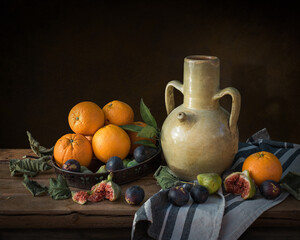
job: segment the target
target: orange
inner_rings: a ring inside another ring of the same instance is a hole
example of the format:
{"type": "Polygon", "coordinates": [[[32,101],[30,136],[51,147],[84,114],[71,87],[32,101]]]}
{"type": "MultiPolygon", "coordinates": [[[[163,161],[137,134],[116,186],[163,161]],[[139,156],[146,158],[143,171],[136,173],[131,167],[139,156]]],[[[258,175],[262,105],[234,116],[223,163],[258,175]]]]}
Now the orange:
{"type": "Polygon", "coordinates": [[[100,128],[104,125],[104,115],[103,111],[98,105],[94,103],[89,101],[84,101],[86,102],[81,102],[74,106],[69,113],[68,120],[70,127],[71,128],[73,132],[84,135],[92,135],[100,128]]]}
{"type": "Polygon", "coordinates": [[[92,141],[92,146],[95,156],[100,160],[105,163],[106,163],[109,158],[115,156],[117,156],[123,159],[128,155],[130,148],[130,140],[128,134],[121,128],[115,125],[111,124],[109,124],[98,130],[94,135],[92,141]]]}
{"type": "Polygon", "coordinates": [[[81,166],[85,166],[88,167],[91,162],[92,158],[92,149],[91,145],[87,139],[83,135],[77,134],[67,134],[63,136],[56,142],[56,143],[54,147],[54,158],[58,166],[62,167],[62,166],[66,161],[70,159],[74,159],[78,161],[79,162],[81,166]]]}
{"type": "Polygon", "coordinates": [[[132,123],[134,120],[134,113],[132,108],[127,104],[121,101],[115,100],[114,100],[105,105],[103,108],[104,113],[105,117],[105,125],[112,124],[118,125],[118,126],[132,123]]]}
{"type": "Polygon", "coordinates": [[[247,170],[249,171],[251,178],[255,181],[256,185],[260,186],[262,182],[266,181],[267,180],[273,180],[277,182],[280,180],[282,173],[282,167],[280,162],[278,158],[273,154],[269,152],[261,151],[263,152],[258,152],[251,155],[247,157],[243,164],[242,169],[242,171],[247,170]]]}
{"type": "Polygon", "coordinates": [[[92,140],[93,136],[89,135],[85,136],[90,143],[91,144],[92,144],[92,140]]]}
{"type": "MultiPolygon", "coordinates": [[[[127,135],[128,134],[130,138],[131,144],[130,154],[134,154],[133,153],[135,149],[136,148],[142,144],[133,144],[137,141],[144,140],[148,140],[155,144],[156,142],[156,140],[155,139],[147,138],[138,137],[137,134],[139,133],[131,131],[127,131],[127,135]]],[[[135,122],[132,123],[132,124],[143,127],[147,126],[147,124],[143,122],[139,121],[135,122]]]]}

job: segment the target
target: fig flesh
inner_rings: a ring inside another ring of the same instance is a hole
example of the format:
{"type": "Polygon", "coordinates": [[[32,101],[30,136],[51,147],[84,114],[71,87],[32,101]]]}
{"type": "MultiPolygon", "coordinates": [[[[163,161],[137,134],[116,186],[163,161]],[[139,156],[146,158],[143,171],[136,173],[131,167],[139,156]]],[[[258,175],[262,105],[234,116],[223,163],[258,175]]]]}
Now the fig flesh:
{"type": "MultiPolygon", "coordinates": [[[[112,176],[113,175],[109,174],[107,180],[104,180],[99,183],[94,185],[91,189],[91,195],[96,194],[94,195],[95,199],[100,201],[104,199],[107,199],[111,201],[114,201],[118,199],[121,193],[121,189],[119,185],[118,185],[112,181],[112,176]]],[[[93,199],[93,197],[90,198],[93,199]]]]}
{"type": "Polygon", "coordinates": [[[232,173],[225,178],[224,182],[224,186],[225,190],[229,193],[234,193],[232,194],[240,195],[244,199],[249,199],[253,197],[255,195],[256,189],[254,182],[251,178],[248,171],[246,170],[242,172],[236,172],[232,173]]]}
{"type": "Polygon", "coordinates": [[[89,194],[85,191],[79,191],[77,192],[72,192],[72,200],[77,203],[82,205],[86,203],[89,197],[89,194]]]}

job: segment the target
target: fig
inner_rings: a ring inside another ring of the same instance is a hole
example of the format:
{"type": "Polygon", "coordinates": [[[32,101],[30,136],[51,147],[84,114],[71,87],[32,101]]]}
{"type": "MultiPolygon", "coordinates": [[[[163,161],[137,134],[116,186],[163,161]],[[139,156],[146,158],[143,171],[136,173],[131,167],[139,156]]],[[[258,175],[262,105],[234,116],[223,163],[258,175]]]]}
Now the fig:
{"type": "Polygon", "coordinates": [[[224,181],[226,178],[228,176],[235,171],[232,169],[226,169],[221,175],[222,180],[224,181]]]}
{"type": "Polygon", "coordinates": [[[116,156],[112,156],[114,157],[109,158],[106,164],[106,169],[109,173],[110,172],[122,169],[124,168],[123,162],[121,158],[116,156]]]}
{"type": "Polygon", "coordinates": [[[190,192],[190,191],[194,185],[194,183],[186,182],[185,182],[180,181],[176,183],[175,186],[181,186],[182,187],[189,192],[190,192]]]}
{"type": "Polygon", "coordinates": [[[205,173],[197,175],[197,179],[199,184],[207,188],[209,192],[209,194],[212,194],[218,191],[222,184],[222,180],[220,176],[218,174],[214,173],[205,173]]]}
{"type": "Polygon", "coordinates": [[[128,161],[127,167],[131,167],[135,166],[139,164],[137,161],[133,160],[129,162],[128,161]]]}
{"type": "Polygon", "coordinates": [[[141,145],[136,148],[133,153],[134,159],[139,163],[140,163],[148,159],[154,155],[157,151],[157,149],[152,147],[141,145]]]}
{"type": "Polygon", "coordinates": [[[106,167],[106,165],[102,165],[97,171],[96,173],[106,173],[107,172],[106,167]]]}
{"type": "Polygon", "coordinates": [[[72,200],[77,203],[82,205],[86,203],[88,199],[89,195],[86,191],[80,191],[76,192],[72,191],[71,194],[72,192],[72,200]]]}
{"type": "Polygon", "coordinates": [[[138,205],[144,200],[145,194],[144,189],[139,186],[132,186],[128,188],[125,193],[125,199],[128,204],[133,205],[138,205]]]}
{"type": "Polygon", "coordinates": [[[205,200],[207,200],[209,196],[209,192],[207,188],[203,186],[199,185],[196,185],[191,188],[190,194],[192,198],[195,201],[193,202],[199,203],[203,203],[207,201],[205,200]]]}
{"type": "Polygon", "coordinates": [[[73,159],[70,159],[68,160],[63,164],[62,169],[69,171],[76,172],[80,172],[80,167],[81,167],[79,162],[77,160],[73,159]]]}
{"type": "Polygon", "coordinates": [[[113,182],[112,179],[112,174],[109,174],[107,178],[107,180],[104,180],[99,183],[95,184],[91,189],[91,194],[90,198],[93,199],[93,196],[91,195],[95,194],[94,197],[98,200],[100,201],[104,199],[107,199],[111,201],[114,201],[119,198],[120,194],[121,194],[121,190],[120,186],[113,182]]]}
{"type": "Polygon", "coordinates": [[[254,182],[251,178],[249,174],[248,170],[246,170],[242,172],[235,172],[226,177],[224,181],[224,186],[225,190],[229,193],[234,193],[232,194],[240,195],[244,199],[249,199],[253,197],[255,195],[256,189],[254,182]]]}
{"type": "Polygon", "coordinates": [[[103,200],[104,200],[104,196],[106,196],[101,193],[98,193],[94,192],[90,194],[88,198],[88,201],[95,202],[99,202],[103,200]]]}
{"type": "Polygon", "coordinates": [[[175,186],[171,188],[170,187],[168,194],[168,198],[169,202],[176,206],[182,206],[186,204],[189,200],[190,199],[190,195],[188,191],[181,186],[175,186]]]}
{"type": "Polygon", "coordinates": [[[275,181],[271,180],[265,180],[259,187],[260,193],[267,199],[274,199],[278,197],[281,193],[281,188],[280,184],[275,181]]]}

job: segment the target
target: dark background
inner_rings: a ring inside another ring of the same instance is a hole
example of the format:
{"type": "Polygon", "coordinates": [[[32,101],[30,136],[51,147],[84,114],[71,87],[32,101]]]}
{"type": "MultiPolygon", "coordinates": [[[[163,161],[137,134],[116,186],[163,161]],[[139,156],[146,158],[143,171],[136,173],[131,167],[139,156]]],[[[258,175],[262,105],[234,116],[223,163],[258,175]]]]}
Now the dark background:
{"type": "MultiPolygon", "coordinates": [[[[59,137],[71,131],[67,121],[68,112],[78,102],[88,100],[93,101],[102,107],[108,102],[116,99],[124,101],[134,108],[137,121],[139,117],[139,102],[142,97],[161,126],[166,116],[164,100],[164,90],[167,83],[174,79],[182,81],[184,57],[193,54],[211,55],[219,57],[221,62],[221,89],[230,86],[238,88],[242,96],[242,106],[239,120],[240,140],[245,141],[248,136],[266,126],[273,139],[300,143],[299,104],[300,81],[299,40],[299,10],[292,2],[284,1],[255,4],[238,2],[229,4],[210,1],[127,1],[119,4],[105,1],[12,1],[0,1],[0,46],[1,116],[0,121],[1,131],[0,148],[28,148],[26,129],[43,145],[49,147],[53,145],[59,137]]],[[[230,97],[226,97],[220,103],[230,111],[231,102],[230,97]]],[[[182,103],[182,96],[176,92],[177,105],[182,103]]]]}

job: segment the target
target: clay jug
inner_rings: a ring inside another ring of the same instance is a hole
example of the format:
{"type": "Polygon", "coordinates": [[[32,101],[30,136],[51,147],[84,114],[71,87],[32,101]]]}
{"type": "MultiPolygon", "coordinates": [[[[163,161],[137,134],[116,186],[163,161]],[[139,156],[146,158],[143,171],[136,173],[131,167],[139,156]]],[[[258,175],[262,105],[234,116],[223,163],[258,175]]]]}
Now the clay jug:
{"type": "Polygon", "coordinates": [[[184,77],[183,84],[176,80],[170,81],[167,85],[165,91],[165,102],[168,115],[163,124],[161,132],[161,143],[165,159],[170,169],[180,178],[184,180],[194,180],[199,173],[216,173],[220,174],[226,169],[230,167],[238,148],[238,144],[239,136],[237,124],[240,110],[241,97],[237,89],[230,87],[220,90],[219,87],[219,73],[220,66],[218,57],[209,56],[195,55],[184,58],[184,77]],[[232,98],[231,115],[219,105],[219,99],[228,93],[232,98]],[[183,104],[175,108],[174,95],[174,88],[180,91],[184,96],[183,104]]]}

